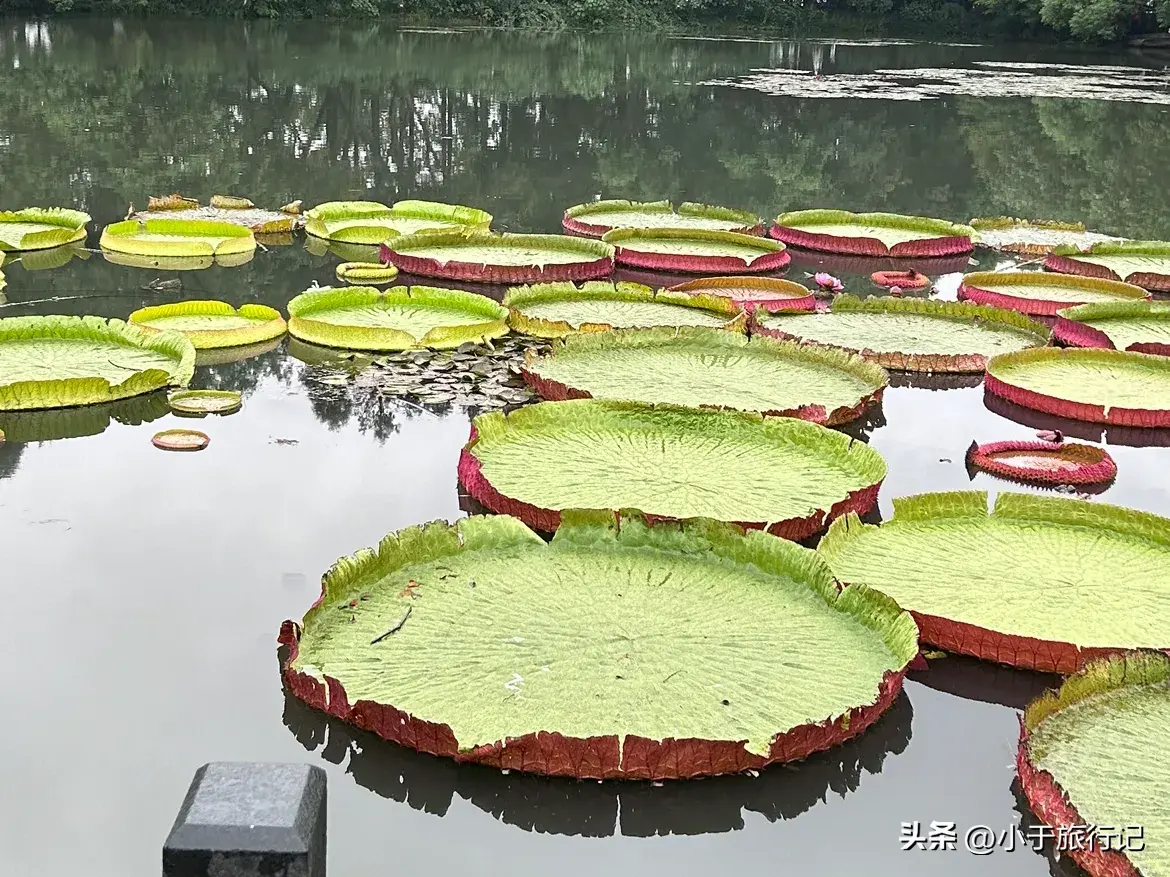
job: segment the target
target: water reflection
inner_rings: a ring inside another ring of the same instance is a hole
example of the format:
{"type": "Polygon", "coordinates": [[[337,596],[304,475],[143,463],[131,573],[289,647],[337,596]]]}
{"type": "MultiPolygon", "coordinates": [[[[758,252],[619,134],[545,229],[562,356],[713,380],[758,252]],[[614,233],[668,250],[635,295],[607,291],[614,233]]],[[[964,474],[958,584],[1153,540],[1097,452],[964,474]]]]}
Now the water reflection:
{"type": "Polygon", "coordinates": [[[129,425],[137,425],[154,421],[170,413],[166,392],[158,392],[147,395],[110,403],[71,408],[25,411],[0,411],[0,429],[5,435],[7,444],[39,442],[99,435],[114,422],[129,425]]]}
{"type": "Polygon", "coordinates": [[[1109,426],[1054,416],[1010,402],[986,392],[983,401],[987,410],[1016,423],[1037,430],[1058,430],[1066,436],[1094,442],[1103,442],[1109,445],[1136,447],[1170,447],[1170,429],[1149,429],[1121,426],[1109,426]]]}
{"type": "Polygon", "coordinates": [[[910,678],[933,689],[970,700],[999,705],[1019,710],[1046,691],[1059,685],[1060,677],[1056,675],[1022,670],[959,655],[949,655],[929,661],[929,669],[910,672],[910,678]]]}
{"type": "Polygon", "coordinates": [[[741,775],[664,783],[660,786],[631,781],[577,781],[511,773],[430,756],[388,742],[313,709],[286,692],[283,721],[301,745],[330,763],[342,765],[358,784],[382,796],[435,815],[446,815],[455,794],[505,823],[535,832],[593,837],[622,836],[693,835],[743,830],[743,811],[757,812],[770,822],[793,819],[827,799],[830,792],[842,797],[857,789],[866,775],[879,775],[888,757],[902,753],[910,743],[913,712],[908,696],[903,692],[884,716],[860,737],[795,764],[764,769],[757,776],[741,775]]]}

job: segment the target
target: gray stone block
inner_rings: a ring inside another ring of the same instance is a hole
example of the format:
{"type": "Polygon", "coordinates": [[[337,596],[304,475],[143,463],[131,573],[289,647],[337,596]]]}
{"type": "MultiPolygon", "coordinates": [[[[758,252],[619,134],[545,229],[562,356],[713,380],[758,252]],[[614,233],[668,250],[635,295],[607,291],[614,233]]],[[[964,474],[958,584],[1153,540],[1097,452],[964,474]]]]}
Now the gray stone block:
{"type": "Polygon", "coordinates": [[[326,848],[326,773],[319,767],[298,764],[217,762],[204,765],[196,773],[163,850],[163,877],[324,877],[326,848]]]}

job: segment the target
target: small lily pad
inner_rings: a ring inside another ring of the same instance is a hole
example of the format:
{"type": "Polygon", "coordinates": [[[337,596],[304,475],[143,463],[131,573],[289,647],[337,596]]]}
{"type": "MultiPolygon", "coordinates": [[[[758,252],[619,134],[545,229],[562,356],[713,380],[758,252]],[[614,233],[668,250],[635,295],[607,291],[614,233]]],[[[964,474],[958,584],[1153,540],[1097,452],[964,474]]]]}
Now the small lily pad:
{"type": "Polygon", "coordinates": [[[242,405],[242,394],[236,391],[220,390],[188,390],[174,393],[169,397],[170,407],[177,412],[188,414],[229,414],[239,410],[242,405]]]}
{"type": "Polygon", "coordinates": [[[162,431],[154,435],[152,439],[154,446],[164,450],[173,451],[199,451],[205,449],[210,444],[210,438],[204,433],[195,430],[181,429],[171,429],[162,431]]]}

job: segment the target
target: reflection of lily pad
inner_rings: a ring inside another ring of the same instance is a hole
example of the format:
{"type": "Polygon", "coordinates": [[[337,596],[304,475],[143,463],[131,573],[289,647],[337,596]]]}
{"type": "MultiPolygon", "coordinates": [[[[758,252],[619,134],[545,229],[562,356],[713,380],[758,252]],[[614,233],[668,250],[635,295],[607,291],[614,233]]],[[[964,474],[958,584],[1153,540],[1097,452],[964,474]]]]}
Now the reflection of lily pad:
{"type": "Polygon", "coordinates": [[[401,270],[414,275],[472,282],[503,284],[537,283],[544,281],[574,281],[598,279],[609,275],[613,267],[613,247],[600,241],[560,235],[496,234],[486,231],[425,232],[396,238],[381,247],[381,261],[392,263],[401,270]]]}
{"type": "Polygon", "coordinates": [[[228,268],[240,266],[251,262],[255,254],[255,250],[214,256],[165,256],[132,254],[106,249],[102,249],[102,256],[109,263],[130,267],[169,271],[180,271],[201,270],[216,266],[228,268]]]}
{"type": "Polygon", "coordinates": [[[932,218],[883,213],[853,213],[836,210],[807,210],[781,214],[769,232],[771,236],[788,244],[808,249],[859,255],[931,258],[970,252],[973,248],[972,239],[974,232],[970,227],[932,218]]]}
{"type": "Polygon", "coordinates": [[[729,232],[666,228],[637,229],[619,228],[606,233],[601,240],[615,247],[616,264],[655,270],[705,274],[756,273],[780,270],[791,261],[782,244],[766,238],[729,232]]]}
{"type": "Polygon", "coordinates": [[[283,339],[277,337],[266,341],[255,344],[231,347],[197,350],[195,363],[196,367],[201,367],[240,362],[262,355],[279,347],[283,339]]]}
{"type": "Polygon", "coordinates": [[[1170,520],[1145,513],[1085,501],[1001,492],[990,515],[984,491],[921,495],[894,500],[894,518],[878,526],[863,524],[854,514],[835,522],[817,548],[842,583],[862,583],[886,593],[916,615],[923,641],[945,650],[1021,667],[1063,673],[1074,672],[1086,657],[1104,650],[1170,646],[1170,520]]]}
{"type": "Polygon", "coordinates": [[[1157,241],[1119,241],[1094,245],[1086,252],[1066,247],[1057,248],[1044,262],[1045,269],[1065,274],[1073,274],[1127,282],[1152,291],[1170,292],[1170,243],[1157,241]]]}
{"type": "Polygon", "coordinates": [[[159,218],[221,222],[239,225],[249,229],[257,235],[275,235],[288,233],[298,226],[298,218],[282,211],[258,208],[248,199],[230,196],[216,195],[212,197],[209,205],[201,206],[197,200],[174,195],[161,198],[150,198],[147,211],[141,211],[133,215],[132,220],[159,218]]]}
{"type": "Polygon", "coordinates": [[[647,329],[570,336],[544,356],[526,355],[524,379],[546,399],[588,398],[722,408],[788,416],[833,425],[855,419],[870,404],[879,400],[889,378],[880,367],[845,352],[758,337],[750,340],[743,335],[714,329],[688,327],[647,329]]]}
{"type": "Polygon", "coordinates": [[[509,311],[509,324],[515,331],[538,337],[561,337],[577,332],[601,332],[619,328],[646,328],[658,326],[704,326],[744,332],[745,319],[738,305],[726,297],[659,290],[635,284],[624,283],[592,282],[577,287],[570,283],[554,283],[512,288],[506,293],[503,303],[509,311]]]}
{"type": "Polygon", "coordinates": [[[239,410],[242,405],[242,395],[238,391],[216,390],[187,390],[169,394],[169,405],[176,412],[193,415],[216,414],[229,414],[239,410]]]}
{"type": "Polygon", "coordinates": [[[160,331],[177,331],[187,336],[196,349],[236,347],[259,343],[280,337],[285,333],[286,324],[279,312],[268,306],[257,304],[244,304],[237,309],[222,301],[186,301],[143,308],[132,313],[128,321],[149,330],[160,331]]]}
{"type": "Polygon", "coordinates": [[[1058,247],[1072,247],[1082,251],[1097,243],[1116,240],[1110,236],[1087,231],[1082,223],[1072,223],[1053,221],[1033,221],[1003,217],[973,219],[971,225],[977,233],[977,244],[1004,252],[1029,257],[1045,256],[1058,247]]]}
{"type": "Polygon", "coordinates": [[[1053,335],[1063,343],[1080,347],[1099,347],[1170,356],[1170,302],[1155,301],[1083,305],[1059,311],[1053,335]]]}
{"type": "Polygon", "coordinates": [[[565,211],[562,225],[566,232],[592,237],[600,237],[614,228],[681,228],[695,230],[724,231],[755,235],[763,234],[764,223],[761,218],[749,212],[688,202],[681,204],[676,211],[670,201],[648,202],[636,202],[624,200],[606,200],[577,205],[565,211]]]}
{"type": "Polygon", "coordinates": [[[467,342],[478,343],[507,334],[507,311],[497,303],[483,296],[460,290],[417,286],[395,288],[382,292],[370,287],[324,288],[309,290],[288,303],[290,335],[307,342],[331,347],[365,350],[396,350],[414,348],[451,348],[467,342]]]}
{"type": "Polygon", "coordinates": [[[968,373],[982,372],[989,357],[1001,352],[1018,350],[1046,344],[1049,334],[1047,328],[1017,313],[965,303],[880,297],[863,299],[841,294],[833,301],[830,312],[806,313],[770,313],[755,311],[756,332],[837,347],[862,355],[892,370],[968,373]]]}
{"type": "Polygon", "coordinates": [[[118,320],[106,320],[95,317],[47,316],[0,319],[0,409],[9,410],[65,407],[101,403],[144,394],[168,386],[185,386],[193,374],[195,352],[189,340],[173,332],[149,332],[118,320]]]}
{"type": "Polygon", "coordinates": [[[841,433],[793,418],[764,418],[751,414],[581,399],[527,406],[505,416],[496,412],[475,418],[472,439],[461,454],[459,478],[470,494],[493,511],[515,515],[547,533],[556,529],[563,508],[638,509],[657,518],[705,517],[739,523],[798,540],[819,531],[829,518],[853,509],[861,513],[871,508],[887,469],[884,460],[868,446],[841,433]]]}
{"type": "Polygon", "coordinates": [[[108,225],[103,231],[100,244],[103,250],[141,257],[213,258],[249,254],[256,249],[255,237],[249,229],[226,222],[164,218],[141,220],[128,220],[108,225]]]}
{"type": "Polygon", "coordinates": [[[1149,298],[1149,293],[1137,286],[1116,281],[1032,271],[997,271],[971,273],[963,277],[958,293],[959,298],[994,307],[1006,308],[1030,315],[1054,316],[1060,309],[1080,304],[1142,300],[1149,298]]]}
{"type": "Polygon", "coordinates": [[[292,692],[313,706],[431,754],[527,772],[595,778],[663,779],[730,773],[804,757],[866,730],[893,702],[918,644],[910,617],[881,594],[860,589],[839,594],[827,568],[806,548],[702,520],[681,526],[649,527],[639,516],[572,512],[550,545],[512,517],[473,517],[451,525],[440,522],[390,535],[378,547],[341,560],[324,576],[321,598],[300,624],[285,623],[280,640],[290,648],[284,674],[292,692]],[[580,623],[561,625],[566,589],[579,597],[580,623]],[[468,673],[467,655],[475,656],[475,669],[468,673]]]}
{"type": "Polygon", "coordinates": [[[987,363],[986,391],[1013,403],[1058,416],[1093,422],[1145,428],[1170,428],[1170,361],[1165,357],[1103,349],[1041,348],[996,356],[987,363]]]}
{"type": "Polygon", "coordinates": [[[6,433],[8,441],[22,443],[48,441],[97,435],[105,431],[112,421],[129,425],[137,425],[157,420],[170,412],[166,394],[161,391],[114,402],[67,408],[18,411],[0,411],[0,428],[6,433]]]}
{"type": "Polygon", "coordinates": [[[1134,652],[1093,661],[1059,688],[1032,702],[1024,713],[1017,760],[1020,787],[1030,807],[1055,836],[1084,836],[1084,842],[1069,846],[1066,853],[1091,875],[1158,875],[1170,872],[1170,822],[1163,797],[1170,777],[1163,755],[1170,740],[1170,659],[1165,654],[1134,652]]]}
{"type": "Polygon", "coordinates": [[[80,211],[58,208],[28,208],[15,211],[0,211],[0,251],[22,251],[46,249],[83,241],[86,236],[86,226],[91,220],[90,216],[80,211]]]}
{"type": "Polygon", "coordinates": [[[16,253],[6,253],[0,252],[0,265],[7,265],[11,262],[17,262],[24,271],[31,271],[49,270],[65,266],[75,258],[85,261],[90,258],[90,252],[81,244],[72,244],[59,246],[41,250],[27,251],[16,253]]]}
{"type": "Polygon", "coordinates": [[[700,278],[668,287],[670,291],[692,294],[700,293],[710,295],[727,297],[740,307],[762,307],[777,310],[813,310],[816,306],[816,298],[807,287],[789,280],[749,276],[725,276],[700,278]]]}
{"type": "Polygon", "coordinates": [[[412,234],[426,230],[440,230],[464,228],[489,229],[493,217],[484,211],[464,206],[424,201],[400,201],[392,207],[376,202],[366,201],[325,202],[305,212],[305,230],[311,236],[332,241],[363,245],[377,245],[395,237],[412,234]]]}

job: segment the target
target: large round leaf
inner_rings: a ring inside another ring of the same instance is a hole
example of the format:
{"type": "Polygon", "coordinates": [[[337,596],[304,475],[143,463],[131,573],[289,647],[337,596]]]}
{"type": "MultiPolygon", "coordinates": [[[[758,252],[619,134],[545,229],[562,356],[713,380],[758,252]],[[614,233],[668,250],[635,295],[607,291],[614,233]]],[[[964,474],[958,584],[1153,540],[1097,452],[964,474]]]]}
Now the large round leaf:
{"type": "Polygon", "coordinates": [[[82,241],[86,238],[86,225],[92,220],[89,215],[80,211],[58,208],[27,208],[16,211],[0,211],[0,251],[26,251],[46,249],[82,241]]]}
{"type": "Polygon", "coordinates": [[[1083,223],[1071,223],[1056,221],[1035,221],[1003,217],[973,219],[970,224],[977,234],[976,241],[980,245],[1004,252],[1030,257],[1045,256],[1061,246],[1084,250],[1097,243],[1118,240],[1108,235],[1087,231],[1083,223]]]}
{"type": "Polygon", "coordinates": [[[670,286],[669,291],[725,297],[744,309],[759,307],[781,310],[814,310],[817,304],[815,296],[807,287],[792,281],[776,278],[753,276],[702,277],[670,286]]]}
{"type": "Polygon", "coordinates": [[[850,584],[863,583],[884,592],[915,614],[923,640],[943,649],[1021,667],[1064,673],[1072,672],[1094,651],[1170,646],[1170,520],[1149,514],[1084,501],[1008,493],[1000,494],[990,515],[984,492],[930,494],[894,500],[895,517],[880,526],[862,524],[855,514],[834,522],[818,548],[840,581],[850,584]]]}
{"type": "Polygon", "coordinates": [[[673,271],[704,274],[757,273],[782,269],[791,261],[782,244],[766,238],[723,231],[711,231],[671,228],[618,228],[607,232],[601,240],[616,247],[615,259],[618,264],[661,271],[673,271]]]}
{"type": "Polygon", "coordinates": [[[1056,272],[1123,281],[1154,291],[1170,292],[1170,242],[1154,241],[1122,241],[1096,244],[1086,251],[1070,247],[1059,247],[1045,260],[1045,269],[1056,272]]]}
{"type": "Polygon", "coordinates": [[[790,418],[762,418],[758,415],[591,400],[540,403],[508,414],[492,413],[475,418],[472,437],[460,459],[459,477],[470,494],[492,510],[516,515],[531,525],[551,533],[565,508],[636,509],[656,517],[680,519],[704,517],[766,528],[779,535],[799,539],[819,531],[830,517],[849,511],[864,512],[873,506],[887,468],[884,460],[865,444],[821,426],[790,418]]]}
{"type": "Polygon", "coordinates": [[[189,340],[175,332],[151,332],[118,320],[106,320],[94,317],[47,316],[0,319],[0,410],[53,408],[108,402],[148,393],[167,386],[185,386],[193,375],[195,352],[189,340]]]}
{"type": "Polygon", "coordinates": [[[845,211],[820,209],[791,212],[779,215],[770,231],[771,236],[793,246],[829,252],[871,256],[921,257],[931,258],[971,252],[974,230],[967,226],[930,218],[883,213],[853,213],[845,211]]]}
{"type": "Polygon", "coordinates": [[[1116,281],[1032,271],[973,272],[964,276],[959,289],[959,298],[990,306],[1010,309],[1032,315],[1053,316],[1062,308],[1089,303],[1143,301],[1150,295],[1140,287],[1116,281]]]}
{"type": "Polygon", "coordinates": [[[1170,355],[1170,302],[1156,301],[1152,302],[1124,302],[1086,305],[1060,310],[1054,329],[1054,336],[1064,343],[1081,347],[1096,347],[1164,355],[1170,355]]]}
{"type": "Polygon", "coordinates": [[[160,331],[177,331],[187,336],[197,350],[258,344],[284,335],[287,326],[279,312],[268,306],[256,304],[246,304],[237,309],[222,301],[186,301],[143,308],[131,313],[129,321],[146,329],[160,331]]]}
{"type": "Polygon", "coordinates": [[[103,231],[100,243],[103,250],[132,257],[165,257],[185,259],[239,256],[253,253],[256,247],[255,237],[250,229],[231,223],[202,220],[163,218],[153,218],[145,220],[128,220],[108,225],[103,231]]]}
{"type": "Polygon", "coordinates": [[[862,731],[891,703],[917,647],[913,621],[885,596],[861,589],[838,593],[828,570],[811,551],[770,537],[708,522],[650,527],[638,516],[569,512],[550,545],[512,517],[470,518],[451,526],[441,522],[387,536],[377,549],[340,560],[324,577],[322,597],[299,626],[286,622],[281,639],[291,647],[285,670],[291,691],[309,703],[406,745],[439,755],[531,772],[598,778],[672,778],[734,772],[804,756],[862,731]]]}
{"type": "Polygon", "coordinates": [[[472,282],[503,284],[536,283],[543,281],[574,281],[604,278],[612,272],[614,251],[612,246],[599,241],[560,235],[522,234],[496,234],[482,230],[422,232],[395,238],[381,248],[381,261],[393,263],[400,270],[414,275],[472,282]]]}
{"type": "Polygon", "coordinates": [[[1014,351],[1046,344],[1049,333],[1045,326],[1009,311],[963,303],[928,300],[873,297],[863,300],[845,294],[834,299],[830,312],[755,314],[756,331],[777,337],[798,339],[854,351],[888,368],[909,371],[954,372],[982,372],[990,356],[1007,351],[1014,351]]]}
{"type": "Polygon", "coordinates": [[[392,207],[376,202],[362,201],[324,202],[305,212],[305,230],[309,235],[331,241],[354,244],[376,245],[395,237],[412,234],[422,231],[467,228],[488,229],[494,217],[484,211],[464,206],[425,201],[399,201],[392,207]]]}
{"type": "Polygon", "coordinates": [[[662,328],[570,336],[542,357],[528,351],[524,379],[547,399],[592,398],[734,409],[795,417],[833,426],[858,417],[869,404],[879,400],[889,378],[881,368],[849,353],[759,337],[753,339],[714,328],[662,328]]]}
{"type": "Polygon", "coordinates": [[[1015,404],[1062,417],[1093,422],[1148,428],[1170,427],[1170,360],[1160,356],[1101,349],[1072,349],[1044,348],[996,356],[987,363],[986,391],[1015,404]]]}
{"type": "Polygon", "coordinates": [[[569,233],[598,237],[615,228],[677,228],[735,232],[756,235],[764,233],[763,219],[749,212],[688,202],[681,204],[676,211],[670,201],[648,202],[636,202],[625,200],[606,200],[577,205],[566,210],[562,223],[564,229],[569,233]]]}
{"type": "MultiPolygon", "coordinates": [[[[136,213],[129,218],[147,220],[155,218],[220,222],[239,225],[249,229],[255,234],[273,236],[291,233],[300,223],[300,217],[284,211],[258,208],[250,200],[231,196],[214,195],[208,205],[201,206],[198,200],[176,195],[150,198],[147,210],[136,213]]],[[[274,240],[270,236],[266,241],[274,240]]]]}
{"type": "Polygon", "coordinates": [[[554,283],[512,288],[504,295],[503,304],[509,311],[509,324],[515,331],[538,337],[561,337],[577,332],[605,332],[617,328],[647,328],[659,326],[705,326],[744,332],[746,321],[739,305],[726,297],[659,290],[633,283],[588,282],[579,287],[569,283],[554,283]]]}
{"type": "Polygon", "coordinates": [[[366,350],[396,350],[414,348],[451,348],[467,342],[478,343],[507,334],[506,309],[484,296],[460,290],[417,286],[392,288],[381,292],[371,287],[322,288],[309,290],[289,301],[289,332],[294,337],[310,343],[332,347],[366,350]]]}
{"type": "Polygon", "coordinates": [[[1159,653],[1131,653],[1095,661],[1064,682],[1058,692],[1049,692],[1029,705],[1024,715],[1017,761],[1021,789],[1034,813],[1058,836],[1078,837],[1080,842],[1068,845],[1069,856],[1092,876],[1170,874],[1170,819],[1165,803],[1166,788],[1170,786],[1170,769],[1164,756],[1170,743],[1170,659],[1159,653]]]}

